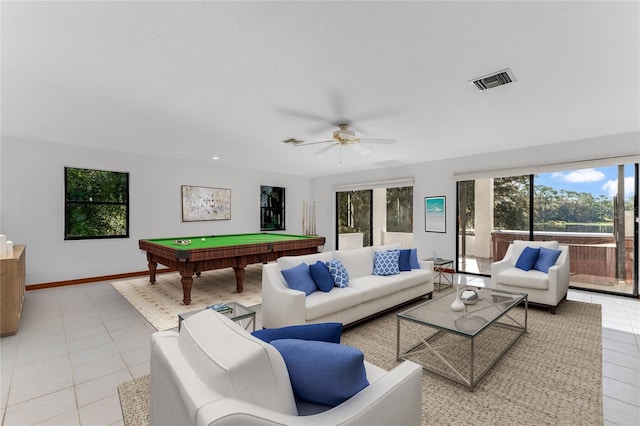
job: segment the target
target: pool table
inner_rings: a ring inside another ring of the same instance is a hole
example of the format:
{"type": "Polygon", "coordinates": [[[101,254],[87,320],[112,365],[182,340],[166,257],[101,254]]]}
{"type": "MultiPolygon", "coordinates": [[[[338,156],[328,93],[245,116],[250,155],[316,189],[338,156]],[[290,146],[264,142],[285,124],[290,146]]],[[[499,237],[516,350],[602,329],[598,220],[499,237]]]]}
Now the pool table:
{"type": "Polygon", "coordinates": [[[202,271],[231,267],[235,270],[237,292],[243,292],[243,281],[246,265],[256,263],[266,263],[283,256],[299,255],[315,253],[325,244],[325,237],[268,233],[243,234],[143,239],[139,240],[139,248],[147,253],[150,281],[153,285],[156,281],[156,271],[158,263],[180,272],[183,291],[183,303],[188,306],[191,301],[191,290],[194,274],[199,276],[202,271]]]}

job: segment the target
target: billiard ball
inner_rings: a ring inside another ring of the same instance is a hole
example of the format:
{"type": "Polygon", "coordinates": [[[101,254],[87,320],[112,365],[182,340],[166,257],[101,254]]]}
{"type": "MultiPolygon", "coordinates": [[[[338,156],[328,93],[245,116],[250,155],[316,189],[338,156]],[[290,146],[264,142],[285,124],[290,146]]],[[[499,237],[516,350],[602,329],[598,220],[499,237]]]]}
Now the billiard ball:
{"type": "Polygon", "coordinates": [[[205,241],[205,238],[201,238],[201,241],[205,241]]]}

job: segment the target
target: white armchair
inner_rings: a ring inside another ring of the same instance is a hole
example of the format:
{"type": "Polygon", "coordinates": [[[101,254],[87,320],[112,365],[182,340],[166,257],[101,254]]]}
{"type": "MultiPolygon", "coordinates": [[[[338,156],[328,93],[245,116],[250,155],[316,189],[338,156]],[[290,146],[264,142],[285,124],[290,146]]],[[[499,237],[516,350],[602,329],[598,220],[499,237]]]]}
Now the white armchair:
{"type": "Polygon", "coordinates": [[[417,364],[406,361],[388,372],[365,361],[366,374],[369,385],[336,407],[319,406],[305,406],[295,399],[286,365],[277,349],[252,335],[224,316],[207,309],[183,321],[180,333],[169,331],[154,333],[151,338],[151,380],[150,425],[357,425],[375,425],[390,424],[417,425],[421,424],[422,398],[422,368],[417,364]]]}
{"type": "Polygon", "coordinates": [[[530,303],[543,305],[548,307],[550,312],[554,314],[559,303],[566,298],[568,292],[570,267],[568,246],[560,244],[556,241],[527,241],[515,240],[510,244],[503,260],[491,264],[491,282],[493,288],[516,292],[528,293],[528,299],[530,303]],[[516,264],[525,247],[537,248],[542,247],[561,251],[560,255],[553,266],[548,269],[548,273],[533,269],[527,271],[517,268],[516,264]]]}

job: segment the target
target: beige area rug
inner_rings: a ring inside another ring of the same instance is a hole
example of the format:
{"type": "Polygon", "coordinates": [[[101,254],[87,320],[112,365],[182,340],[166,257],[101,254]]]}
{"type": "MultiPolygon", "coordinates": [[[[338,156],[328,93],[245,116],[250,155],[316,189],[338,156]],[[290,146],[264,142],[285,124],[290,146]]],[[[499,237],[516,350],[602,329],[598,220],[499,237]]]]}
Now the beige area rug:
{"type": "MultiPolygon", "coordinates": [[[[476,387],[474,392],[469,392],[466,387],[426,371],[423,375],[423,425],[603,425],[602,396],[602,364],[601,309],[599,305],[566,300],[558,309],[555,316],[542,309],[529,308],[528,330],[476,387]]],[[[391,369],[399,363],[396,359],[396,315],[390,313],[343,331],[342,342],[360,348],[365,354],[367,360],[386,369],[391,369]]],[[[149,375],[120,385],[119,390],[125,426],[148,425],[148,407],[149,375]]],[[[487,334],[489,346],[494,339],[500,342],[501,336],[487,334]]],[[[520,315],[524,309],[517,308],[515,315],[520,315]]]]}
{"type": "Polygon", "coordinates": [[[112,286],[139,312],[159,331],[170,329],[178,326],[178,314],[202,308],[217,303],[225,303],[236,302],[248,307],[261,303],[262,264],[252,264],[245,267],[244,288],[243,293],[237,293],[235,274],[232,268],[228,268],[203,272],[200,277],[194,276],[191,294],[191,301],[190,305],[184,305],[181,278],[178,272],[157,274],[157,282],[151,286],[148,276],[144,277],[113,282],[112,286]]]}

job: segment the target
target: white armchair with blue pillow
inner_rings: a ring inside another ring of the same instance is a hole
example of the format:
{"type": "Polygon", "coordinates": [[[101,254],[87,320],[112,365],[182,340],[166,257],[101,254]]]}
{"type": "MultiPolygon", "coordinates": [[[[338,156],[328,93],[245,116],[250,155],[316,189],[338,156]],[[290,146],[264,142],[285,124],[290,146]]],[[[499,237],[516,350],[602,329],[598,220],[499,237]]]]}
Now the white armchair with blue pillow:
{"type": "Polygon", "coordinates": [[[158,425],[417,425],[421,423],[422,399],[422,367],[407,360],[388,372],[365,361],[362,352],[356,348],[339,344],[342,323],[328,323],[259,330],[251,334],[221,314],[207,309],[183,321],[180,332],[168,331],[153,333],[151,340],[151,368],[150,424],[158,425]]]}
{"type": "Polygon", "coordinates": [[[570,263],[568,245],[559,245],[558,241],[529,241],[515,240],[509,246],[503,260],[491,264],[491,282],[493,288],[522,293],[528,293],[528,299],[530,303],[546,306],[552,314],[556,313],[556,308],[562,300],[566,299],[569,285],[570,263]]]}

